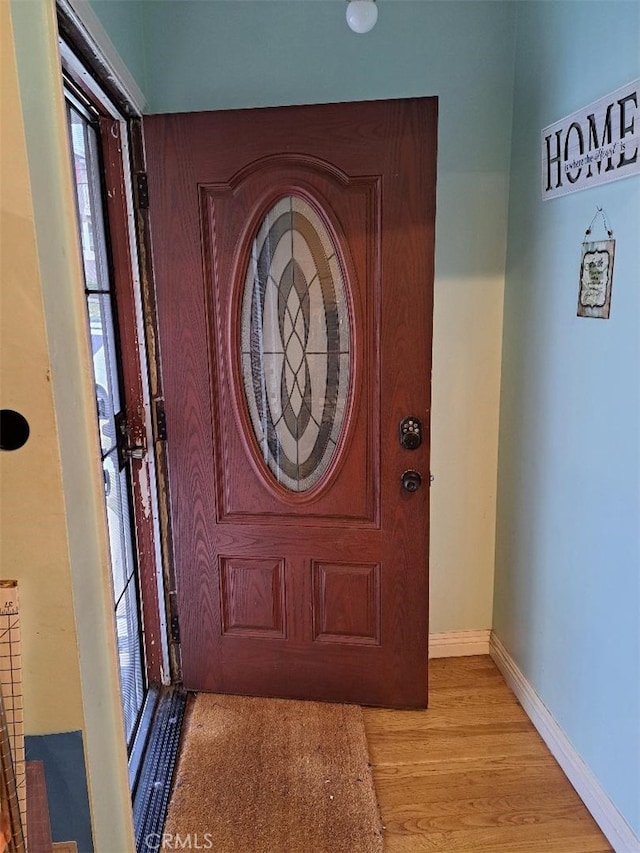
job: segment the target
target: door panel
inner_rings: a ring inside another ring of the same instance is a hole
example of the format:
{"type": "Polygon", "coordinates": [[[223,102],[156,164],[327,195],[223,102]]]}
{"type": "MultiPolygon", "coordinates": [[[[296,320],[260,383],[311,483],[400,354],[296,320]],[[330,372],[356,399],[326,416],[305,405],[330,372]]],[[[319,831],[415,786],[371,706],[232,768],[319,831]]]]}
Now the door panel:
{"type": "Polygon", "coordinates": [[[312,571],[314,584],[312,608],[313,614],[313,639],[319,642],[358,643],[380,646],[380,564],[317,563],[312,562],[312,571]]]}
{"type": "Polygon", "coordinates": [[[416,707],[426,705],[427,645],[429,424],[435,195],[436,99],[408,100],[148,117],[145,122],[162,367],[166,399],[170,491],[185,685],[192,689],[416,707]],[[399,443],[399,423],[409,415],[421,418],[425,436],[420,448],[409,450],[399,443]],[[402,488],[402,474],[411,467],[421,473],[424,485],[413,493],[402,488]]]}
{"type": "Polygon", "coordinates": [[[214,286],[216,303],[210,307],[209,326],[217,329],[216,368],[222,379],[218,391],[218,405],[214,407],[215,446],[220,449],[217,472],[219,521],[244,519],[248,523],[299,523],[300,518],[333,522],[337,519],[375,522],[378,509],[375,498],[379,493],[377,406],[374,399],[380,369],[374,340],[376,295],[368,292],[363,283],[379,279],[375,269],[379,219],[378,178],[350,182],[346,175],[338,176],[326,165],[298,155],[277,155],[262,160],[244,173],[231,189],[209,186],[200,188],[204,229],[204,251],[214,286]],[[259,455],[242,382],[242,361],[235,356],[243,351],[241,307],[254,237],[274,201],[292,195],[312,203],[335,232],[333,242],[341,252],[352,326],[354,330],[350,392],[341,446],[327,475],[336,479],[338,488],[327,489],[325,478],[305,495],[275,486],[259,455]],[[351,246],[344,236],[344,229],[353,232],[364,225],[362,240],[351,246]],[[227,327],[211,325],[215,316],[233,318],[227,327]],[[231,430],[226,415],[232,409],[236,415],[231,430]],[[347,488],[344,484],[359,482],[362,488],[347,488]],[[250,458],[251,468],[244,463],[250,458]]]}

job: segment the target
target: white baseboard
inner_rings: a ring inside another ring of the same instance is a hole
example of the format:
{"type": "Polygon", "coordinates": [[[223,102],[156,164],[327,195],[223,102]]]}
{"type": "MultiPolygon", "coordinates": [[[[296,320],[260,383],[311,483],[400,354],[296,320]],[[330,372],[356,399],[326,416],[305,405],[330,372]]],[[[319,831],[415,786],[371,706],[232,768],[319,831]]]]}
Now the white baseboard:
{"type": "Polygon", "coordinates": [[[461,631],[441,633],[433,633],[429,635],[429,658],[436,658],[481,655],[489,655],[490,637],[490,629],[482,630],[461,631]]]}
{"type": "Polygon", "coordinates": [[[585,763],[535,691],[526,679],[511,656],[497,637],[491,631],[490,654],[525,711],[589,811],[617,853],[640,853],[640,840],[620,813],[590,769],[585,763]]]}

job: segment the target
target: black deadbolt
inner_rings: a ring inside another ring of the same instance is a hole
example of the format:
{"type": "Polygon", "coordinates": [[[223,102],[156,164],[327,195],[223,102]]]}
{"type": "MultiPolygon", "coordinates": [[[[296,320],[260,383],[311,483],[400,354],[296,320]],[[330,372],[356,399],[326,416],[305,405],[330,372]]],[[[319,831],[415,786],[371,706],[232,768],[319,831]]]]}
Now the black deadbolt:
{"type": "Polygon", "coordinates": [[[399,430],[399,436],[401,445],[404,449],[411,450],[417,449],[422,444],[422,425],[420,420],[413,416],[405,417],[400,423],[399,430]]]}

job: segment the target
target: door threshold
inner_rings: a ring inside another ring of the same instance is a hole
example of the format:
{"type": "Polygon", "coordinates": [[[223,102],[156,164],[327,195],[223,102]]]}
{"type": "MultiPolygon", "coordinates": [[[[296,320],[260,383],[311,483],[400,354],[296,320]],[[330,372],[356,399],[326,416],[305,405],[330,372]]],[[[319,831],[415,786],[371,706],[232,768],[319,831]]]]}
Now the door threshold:
{"type": "Polygon", "coordinates": [[[129,750],[128,766],[130,791],[134,794],[137,786],[143,764],[145,752],[159,700],[161,695],[161,689],[152,685],[147,691],[140,714],[134,737],[129,750]]]}
{"type": "Polygon", "coordinates": [[[130,763],[130,779],[133,771],[135,777],[132,789],[134,829],[137,853],[148,853],[147,839],[151,836],[160,837],[164,825],[173,779],[186,703],[187,693],[181,688],[174,687],[161,691],[155,690],[155,696],[149,695],[150,711],[145,706],[141,723],[147,718],[146,732],[139,728],[140,744],[137,736],[132,748],[130,763]],[[138,763],[137,771],[132,765],[131,759],[138,763]]]}

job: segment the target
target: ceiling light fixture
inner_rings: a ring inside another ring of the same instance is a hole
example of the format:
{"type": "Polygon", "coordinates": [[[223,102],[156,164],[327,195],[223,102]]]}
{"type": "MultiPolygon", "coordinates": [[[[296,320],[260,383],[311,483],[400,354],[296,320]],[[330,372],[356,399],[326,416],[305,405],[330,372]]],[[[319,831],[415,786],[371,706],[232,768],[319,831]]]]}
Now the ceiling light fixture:
{"type": "Polygon", "coordinates": [[[348,25],[353,32],[361,34],[368,32],[375,26],[378,15],[376,0],[350,0],[347,7],[346,18],[348,25]]]}

